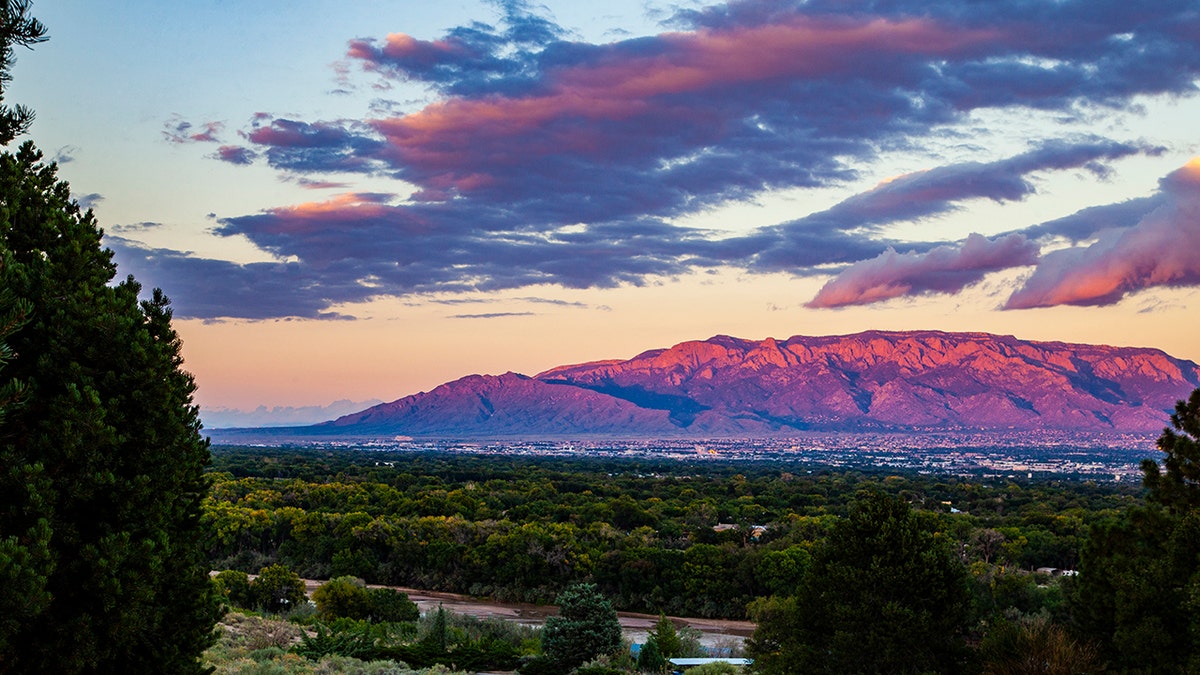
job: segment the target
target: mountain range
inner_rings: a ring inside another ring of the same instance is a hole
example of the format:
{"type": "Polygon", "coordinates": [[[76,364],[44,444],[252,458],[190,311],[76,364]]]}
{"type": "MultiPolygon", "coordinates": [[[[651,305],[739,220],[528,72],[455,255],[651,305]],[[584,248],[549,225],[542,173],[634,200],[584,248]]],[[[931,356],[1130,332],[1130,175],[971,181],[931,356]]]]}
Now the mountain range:
{"type": "Polygon", "coordinates": [[[755,340],[723,336],[647,351],[632,358],[559,366],[538,374],[472,375],[317,425],[285,430],[296,436],[488,438],[609,436],[654,438],[775,436],[808,431],[877,431],[884,432],[1057,430],[1148,433],[1163,429],[1176,402],[1200,385],[1200,366],[1156,349],[1030,341],[992,334],[927,331],[891,332],[872,331],[852,335],[755,340]]]}

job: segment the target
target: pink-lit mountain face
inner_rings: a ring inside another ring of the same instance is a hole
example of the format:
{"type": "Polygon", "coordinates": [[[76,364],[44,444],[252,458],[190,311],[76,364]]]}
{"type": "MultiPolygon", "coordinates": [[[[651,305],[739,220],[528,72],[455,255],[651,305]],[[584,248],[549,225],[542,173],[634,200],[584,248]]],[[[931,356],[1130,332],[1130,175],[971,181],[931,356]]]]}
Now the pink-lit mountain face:
{"type": "Polygon", "coordinates": [[[322,433],[476,437],[591,435],[645,437],[777,435],[810,430],[869,431],[961,431],[1050,430],[1124,432],[1161,431],[1175,403],[1200,384],[1200,365],[1152,349],[1025,341],[1010,336],[970,333],[872,331],[855,335],[755,341],[723,336],[645,352],[631,359],[560,366],[531,377],[510,373],[500,376],[471,376],[311,428],[322,433]]]}

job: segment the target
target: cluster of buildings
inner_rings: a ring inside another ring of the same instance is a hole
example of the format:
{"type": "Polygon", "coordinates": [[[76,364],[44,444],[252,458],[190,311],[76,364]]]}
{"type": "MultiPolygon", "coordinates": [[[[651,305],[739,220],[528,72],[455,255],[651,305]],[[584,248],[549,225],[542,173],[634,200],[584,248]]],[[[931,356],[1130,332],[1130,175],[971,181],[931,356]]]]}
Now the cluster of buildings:
{"type": "Polygon", "coordinates": [[[685,439],[649,440],[603,439],[593,440],[479,441],[423,440],[407,438],[320,444],[368,449],[520,456],[624,458],[675,460],[686,462],[709,461],[745,461],[778,463],[809,471],[825,469],[876,471],[883,470],[909,471],[925,474],[1000,479],[1056,478],[1061,480],[1136,481],[1141,477],[1140,462],[1145,458],[1158,458],[1152,437],[1132,434],[1092,435],[1053,433],[1016,432],[1009,434],[897,434],[814,434],[801,437],[697,440],[685,439]]]}

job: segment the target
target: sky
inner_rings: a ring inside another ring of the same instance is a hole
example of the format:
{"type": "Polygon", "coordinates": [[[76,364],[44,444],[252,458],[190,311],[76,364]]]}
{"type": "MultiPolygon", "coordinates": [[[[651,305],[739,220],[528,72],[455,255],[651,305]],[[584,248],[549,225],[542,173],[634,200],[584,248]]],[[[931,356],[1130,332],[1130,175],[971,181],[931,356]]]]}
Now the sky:
{"type": "Polygon", "coordinates": [[[93,208],[123,276],[167,291],[206,426],[318,421],[474,373],[537,373],[557,365],[614,358],[721,334],[753,339],[911,329],[989,332],[1039,340],[1153,347],[1200,362],[1200,95],[1200,0],[1051,0],[747,0],[724,3],[615,0],[609,2],[228,0],[154,1],[37,0],[32,13],[48,26],[50,41],[19,53],[4,100],[32,107],[38,115],[30,134],[82,205],[93,208]]]}

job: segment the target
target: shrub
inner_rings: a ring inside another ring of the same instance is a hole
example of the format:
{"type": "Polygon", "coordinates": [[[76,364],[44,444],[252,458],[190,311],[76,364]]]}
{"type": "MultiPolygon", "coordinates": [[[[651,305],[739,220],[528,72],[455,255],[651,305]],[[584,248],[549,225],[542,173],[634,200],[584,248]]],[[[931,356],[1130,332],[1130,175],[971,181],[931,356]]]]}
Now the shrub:
{"type": "Polygon", "coordinates": [[[406,594],[393,589],[383,588],[369,589],[370,619],[374,621],[389,622],[400,622],[417,621],[420,617],[420,611],[416,604],[410,600],[406,594]]]}
{"type": "Polygon", "coordinates": [[[256,604],[249,577],[245,572],[234,570],[226,570],[217,574],[214,578],[214,584],[219,595],[223,596],[228,604],[234,607],[246,609],[251,608],[256,604]]]}
{"type": "Polygon", "coordinates": [[[282,565],[272,565],[262,569],[251,585],[256,604],[265,611],[275,613],[281,613],[297,606],[306,600],[304,583],[296,573],[282,565]]]}
{"type": "Polygon", "coordinates": [[[312,600],[316,605],[318,613],[324,618],[335,618],[368,619],[372,614],[372,596],[361,579],[347,576],[343,576],[331,580],[319,586],[312,594],[312,600]]]}

